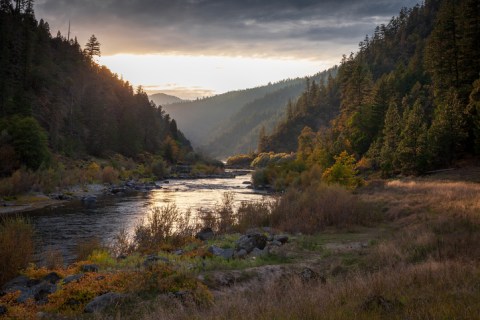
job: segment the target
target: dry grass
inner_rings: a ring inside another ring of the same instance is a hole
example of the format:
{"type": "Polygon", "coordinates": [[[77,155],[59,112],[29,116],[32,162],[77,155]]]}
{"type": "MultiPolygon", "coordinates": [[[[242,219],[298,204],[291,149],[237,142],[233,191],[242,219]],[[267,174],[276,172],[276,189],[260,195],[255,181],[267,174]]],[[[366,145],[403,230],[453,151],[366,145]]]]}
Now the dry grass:
{"type": "Polygon", "coordinates": [[[119,318],[131,318],[148,320],[177,319],[370,319],[476,319],[480,313],[480,294],[477,281],[480,271],[478,267],[456,263],[441,263],[429,262],[423,264],[368,274],[355,274],[339,281],[331,280],[324,284],[319,282],[305,283],[296,278],[287,278],[282,281],[254,286],[245,291],[227,292],[218,294],[214,305],[209,308],[188,307],[159,300],[154,309],[136,309],[135,315],[119,316],[119,318]]]}
{"type": "Polygon", "coordinates": [[[374,206],[368,206],[357,197],[343,188],[335,185],[329,186],[322,184],[314,184],[301,191],[295,190],[288,191],[274,206],[271,216],[272,225],[277,228],[290,232],[299,232],[312,234],[320,231],[329,226],[344,227],[352,225],[366,225],[375,223],[380,221],[380,215],[374,210],[374,206]]]}
{"type": "Polygon", "coordinates": [[[33,229],[29,221],[23,218],[17,217],[9,218],[0,219],[0,286],[15,276],[21,269],[26,267],[31,260],[34,248],[33,237],[33,229]]]}

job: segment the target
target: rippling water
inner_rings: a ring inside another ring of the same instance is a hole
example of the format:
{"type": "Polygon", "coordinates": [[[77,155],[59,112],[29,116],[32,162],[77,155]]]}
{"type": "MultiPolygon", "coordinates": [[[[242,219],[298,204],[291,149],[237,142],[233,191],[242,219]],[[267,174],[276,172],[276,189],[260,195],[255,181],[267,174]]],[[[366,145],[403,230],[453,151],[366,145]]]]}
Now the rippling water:
{"type": "Polygon", "coordinates": [[[175,204],[182,213],[187,209],[198,210],[214,208],[215,204],[220,203],[225,192],[232,192],[236,203],[238,204],[243,201],[256,201],[264,199],[266,195],[255,192],[242,183],[250,180],[250,175],[230,179],[170,180],[170,184],[162,184],[162,189],[156,190],[146,193],[123,196],[101,198],[93,205],[88,206],[77,201],[60,208],[49,208],[35,211],[30,214],[36,230],[37,244],[37,262],[41,261],[40,256],[47,250],[61,251],[66,262],[71,262],[74,258],[74,251],[77,243],[96,237],[107,242],[123,227],[131,231],[152,208],[164,206],[168,204],[175,204]]]}

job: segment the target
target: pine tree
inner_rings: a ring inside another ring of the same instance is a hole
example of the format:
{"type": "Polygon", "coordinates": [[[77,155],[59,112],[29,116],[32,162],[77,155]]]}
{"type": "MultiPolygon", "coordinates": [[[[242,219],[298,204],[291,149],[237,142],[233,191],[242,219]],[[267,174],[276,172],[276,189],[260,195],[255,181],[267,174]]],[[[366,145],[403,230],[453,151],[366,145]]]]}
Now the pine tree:
{"type": "Polygon", "coordinates": [[[397,149],[400,138],[401,128],[401,118],[398,109],[397,105],[395,103],[391,103],[387,111],[385,118],[385,122],[383,132],[383,143],[380,152],[380,165],[383,175],[387,177],[391,175],[395,170],[398,166],[398,162],[396,154],[397,149]]]}
{"type": "Polygon", "coordinates": [[[92,59],[93,59],[94,56],[98,56],[99,58],[101,56],[100,45],[100,44],[98,40],[95,35],[92,34],[85,46],[84,52],[86,56],[92,59]]]}
{"type": "Polygon", "coordinates": [[[427,127],[424,118],[424,114],[420,100],[417,100],[411,110],[406,110],[404,113],[403,122],[404,124],[401,132],[400,139],[397,150],[398,159],[401,171],[405,174],[417,174],[423,172],[426,168],[428,159],[427,138],[427,127]]]}
{"type": "Polygon", "coordinates": [[[451,88],[442,102],[436,108],[432,124],[429,130],[429,142],[432,158],[438,164],[451,164],[453,157],[464,149],[464,143],[467,136],[467,132],[465,128],[465,114],[459,111],[462,107],[455,89],[451,88]]]}
{"type": "Polygon", "coordinates": [[[427,68],[432,76],[435,90],[435,95],[437,99],[441,100],[451,87],[459,89],[459,57],[458,34],[456,18],[456,10],[455,0],[444,0],[437,15],[435,27],[427,43],[426,53],[425,57],[427,68]]]}

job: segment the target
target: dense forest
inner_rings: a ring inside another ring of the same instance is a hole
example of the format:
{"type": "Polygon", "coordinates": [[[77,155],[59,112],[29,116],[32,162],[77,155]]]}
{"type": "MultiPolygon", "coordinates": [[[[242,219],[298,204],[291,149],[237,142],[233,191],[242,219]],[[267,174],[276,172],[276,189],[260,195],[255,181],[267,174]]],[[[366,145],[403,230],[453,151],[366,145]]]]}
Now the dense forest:
{"type": "Polygon", "coordinates": [[[386,25],[379,25],[372,34],[360,42],[358,52],[343,57],[336,78],[331,77],[326,85],[313,83],[307,84],[307,89],[295,104],[290,105],[287,119],[276,128],[271,135],[260,136],[259,151],[289,152],[298,150],[309,163],[319,163],[324,169],[332,165],[336,156],[345,151],[373,169],[380,169],[385,176],[399,173],[408,174],[417,174],[437,168],[448,167],[459,158],[480,153],[480,2],[476,0],[429,0],[410,9],[404,9],[386,25]],[[338,114],[326,128],[327,121],[332,114],[338,114]]]}
{"type": "Polygon", "coordinates": [[[0,6],[0,165],[0,175],[8,175],[22,165],[33,170],[48,164],[52,153],[74,158],[88,156],[107,157],[116,153],[129,157],[145,152],[162,156],[172,163],[191,149],[190,144],[178,129],[175,121],[160,107],[151,102],[141,88],[136,89],[103,66],[99,66],[95,61],[100,52],[100,43],[93,35],[83,51],[76,38],[65,37],[58,32],[55,38],[51,36],[48,23],[42,20],[36,21],[33,10],[33,1],[20,0],[16,1],[2,0],[0,6]]]}

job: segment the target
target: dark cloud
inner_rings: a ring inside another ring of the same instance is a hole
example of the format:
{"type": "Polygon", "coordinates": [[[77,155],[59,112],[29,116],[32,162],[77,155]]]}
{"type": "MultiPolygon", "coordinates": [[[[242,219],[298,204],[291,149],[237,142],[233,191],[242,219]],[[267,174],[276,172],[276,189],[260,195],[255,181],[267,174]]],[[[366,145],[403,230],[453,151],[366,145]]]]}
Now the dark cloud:
{"type": "Polygon", "coordinates": [[[356,44],[379,23],[385,23],[403,7],[410,7],[416,4],[416,0],[285,0],[133,0],[37,0],[36,8],[37,16],[42,17],[49,21],[54,32],[59,28],[65,35],[69,19],[72,24],[72,34],[77,35],[81,44],[94,32],[103,44],[103,54],[111,54],[123,52],[154,53],[210,54],[264,56],[290,56],[317,59],[324,59],[331,53],[349,48],[356,44]]]}

